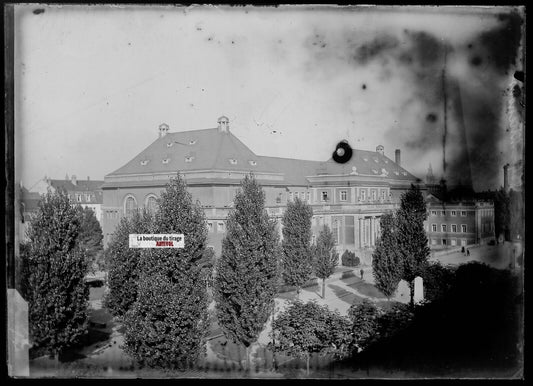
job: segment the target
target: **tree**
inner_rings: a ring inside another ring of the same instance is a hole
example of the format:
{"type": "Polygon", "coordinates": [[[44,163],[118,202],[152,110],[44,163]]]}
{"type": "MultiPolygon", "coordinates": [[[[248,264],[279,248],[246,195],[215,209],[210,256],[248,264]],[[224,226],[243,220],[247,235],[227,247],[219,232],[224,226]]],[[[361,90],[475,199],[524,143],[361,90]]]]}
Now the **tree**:
{"type": "Polygon", "coordinates": [[[283,236],[282,245],[282,274],[285,284],[296,286],[297,291],[297,295],[299,295],[301,287],[310,277],[312,272],[311,234],[311,219],[313,215],[312,208],[297,197],[293,202],[288,202],[287,208],[282,219],[283,228],[282,231],[283,236]]]}
{"type": "Polygon", "coordinates": [[[222,252],[216,268],[215,287],[216,314],[220,325],[226,337],[245,346],[247,353],[247,361],[249,365],[249,347],[256,341],[266,322],[273,307],[278,275],[279,241],[275,220],[270,219],[264,207],[265,197],[263,190],[252,175],[247,175],[241,183],[241,188],[237,193],[234,200],[234,207],[228,215],[227,224],[227,232],[222,242],[222,252]]]}
{"type": "Polygon", "coordinates": [[[179,174],[170,180],[158,201],[158,208],[150,232],[157,234],[184,234],[184,248],[143,249],[139,263],[139,277],[137,298],[132,307],[124,316],[125,336],[125,351],[141,365],[175,369],[184,369],[196,363],[205,356],[205,344],[209,326],[208,319],[208,299],[203,262],[207,241],[207,231],[205,215],[199,203],[193,203],[191,194],[187,190],[186,183],[179,174]]]}
{"type": "Polygon", "coordinates": [[[108,279],[109,291],[105,297],[105,304],[112,314],[116,316],[123,317],[127,311],[131,308],[137,297],[137,291],[139,276],[138,267],[142,254],[142,249],[133,248],[129,248],[129,234],[141,234],[148,233],[151,228],[152,220],[150,213],[146,211],[141,212],[137,211],[133,213],[132,218],[122,217],[117,227],[105,252],[108,263],[108,279]]]}
{"type": "Polygon", "coordinates": [[[30,339],[35,349],[41,349],[57,357],[63,350],[76,344],[87,331],[88,319],[87,313],[89,290],[83,279],[88,271],[86,254],[80,248],[78,240],[81,220],[75,208],[71,204],[67,193],[60,189],[53,193],[49,191],[41,197],[37,214],[33,219],[28,230],[28,244],[21,250],[24,269],[24,296],[28,303],[30,339]]]}
{"type": "Polygon", "coordinates": [[[443,297],[447,294],[452,286],[455,272],[454,269],[444,266],[439,261],[433,262],[427,266],[422,275],[424,287],[424,300],[430,302],[443,297]]]}
{"type": "Polygon", "coordinates": [[[403,269],[401,257],[398,251],[397,230],[396,219],[392,213],[388,213],[381,216],[380,224],[381,234],[376,244],[376,247],[372,255],[372,265],[376,288],[380,290],[389,300],[394,294],[402,277],[403,269]]]}
{"type": "Polygon", "coordinates": [[[427,260],[430,253],[427,236],[424,227],[424,222],[427,217],[426,205],[423,197],[418,187],[411,185],[410,189],[401,195],[400,206],[397,212],[397,224],[398,231],[396,239],[397,239],[398,251],[401,257],[403,272],[402,278],[409,283],[410,291],[410,301],[412,306],[414,303],[414,279],[422,274],[427,264],[427,260]]]}
{"type": "Polygon", "coordinates": [[[275,343],[270,345],[275,352],[284,352],[289,355],[306,360],[307,375],[309,375],[309,366],[310,356],[314,353],[323,354],[333,354],[340,358],[347,354],[351,338],[350,333],[351,324],[349,319],[340,315],[336,312],[331,312],[326,305],[320,306],[314,300],[306,303],[296,300],[284,311],[280,313],[273,323],[271,335],[275,343]]]}
{"type": "Polygon", "coordinates": [[[315,274],[318,278],[322,279],[322,298],[325,298],[325,280],[333,274],[338,263],[339,256],[335,249],[335,243],[333,234],[327,225],[324,225],[323,229],[321,230],[314,247],[314,256],[313,263],[315,274]]]}
{"type": "Polygon", "coordinates": [[[103,252],[103,235],[101,227],[95,215],[93,210],[87,207],[84,208],[77,204],[76,209],[81,219],[79,236],[78,237],[78,242],[81,249],[85,251],[88,258],[89,259],[90,269],[94,271],[93,265],[101,266],[101,259],[103,252]]]}
{"type": "Polygon", "coordinates": [[[355,304],[350,307],[347,314],[352,322],[352,341],[351,348],[354,353],[361,351],[368,347],[373,342],[377,340],[377,333],[379,329],[379,318],[381,314],[380,311],[375,304],[367,299],[364,299],[362,303],[357,305],[355,304]]]}

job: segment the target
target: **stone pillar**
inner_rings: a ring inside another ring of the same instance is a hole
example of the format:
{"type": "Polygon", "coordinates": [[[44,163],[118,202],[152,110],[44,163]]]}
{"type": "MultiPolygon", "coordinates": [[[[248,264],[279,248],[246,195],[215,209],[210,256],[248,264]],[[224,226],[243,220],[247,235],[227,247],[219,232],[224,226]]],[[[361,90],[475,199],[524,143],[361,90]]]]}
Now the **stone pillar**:
{"type": "Polygon", "coordinates": [[[414,281],[414,295],[413,299],[415,304],[417,304],[423,301],[424,300],[423,281],[422,277],[418,276],[417,276],[414,281]]]}
{"type": "Polygon", "coordinates": [[[363,218],[359,217],[358,221],[359,225],[359,247],[361,250],[364,246],[363,233],[364,222],[363,218]]]}
{"type": "Polygon", "coordinates": [[[370,245],[373,246],[375,245],[375,218],[373,215],[370,219],[370,245]]]}

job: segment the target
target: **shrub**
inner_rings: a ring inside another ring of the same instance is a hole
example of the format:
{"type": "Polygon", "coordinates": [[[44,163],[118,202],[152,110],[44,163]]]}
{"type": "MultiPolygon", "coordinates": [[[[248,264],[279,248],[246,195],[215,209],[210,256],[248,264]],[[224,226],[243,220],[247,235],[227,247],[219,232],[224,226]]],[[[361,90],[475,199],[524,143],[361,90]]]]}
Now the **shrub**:
{"type": "Polygon", "coordinates": [[[341,257],[342,261],[342,265],[348,267],[355,267],[359,266],[360,262],[360,261],[359,257],[355,256],[355,253],[351,252],[352,251],[345,250],[341,257]]]}

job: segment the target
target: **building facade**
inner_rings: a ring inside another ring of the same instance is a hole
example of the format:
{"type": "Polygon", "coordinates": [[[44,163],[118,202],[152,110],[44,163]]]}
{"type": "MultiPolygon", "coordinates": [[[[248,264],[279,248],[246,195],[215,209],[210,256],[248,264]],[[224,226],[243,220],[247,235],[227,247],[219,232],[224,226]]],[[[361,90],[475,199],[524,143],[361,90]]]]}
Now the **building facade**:
{"type": "Polygon", "coordinates": [[[443,249],[457,247],[486,244],[495,239],[494,216],[494,204],[490,201],[472,200],[450,201],[446,201],[439,199],[436,195],[429,193],[427,199],[428,218],[425,225],[431,249],[443,249]]]}
{"type": "Polygon", "coordinates": [[[349,249],[356,252],[364,262],[370,263],[371,252],[379,235],[379,220],[382,215],[397,208],[401,194],[421,181],[400,166],[400,150],[396,151],[395,161],[385,156],[383,146],[377,146],[376,151],[354,150],[351,160],[344,164],[337,163],[331,159],[325,162],[263,156],[257,155],[231,133],[228,119],[220,116],[217,128],[169,133],[169,127],[165,124],[160,125],[158,138],[144,150],[122,167],[105,176],[103,187],[103,219],[104,245],[108,243],[121,216],[131,216],[134,210],[142,208],[155,212],[157,200],[168,181],[179,172],[186,181],[193,199],[200,202],[206,214],[210,245],[218,255],[221,250],[221,242],[226,230],[226,219],[233,204],[233,199],[244,176],[252,171],[265,193],[265,202],[267,213],[278,220],[281,235],[281,220],[288,201],[298,198],[306,201],[313,208],[312,229],[315,238],[324,224],[333,230],[339,252],[349,249]]]}

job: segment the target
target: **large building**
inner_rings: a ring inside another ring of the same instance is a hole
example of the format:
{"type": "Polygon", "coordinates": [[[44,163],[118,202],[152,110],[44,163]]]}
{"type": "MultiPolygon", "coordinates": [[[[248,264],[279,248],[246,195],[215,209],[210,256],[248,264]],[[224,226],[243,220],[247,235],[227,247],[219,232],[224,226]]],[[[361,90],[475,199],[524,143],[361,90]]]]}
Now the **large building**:
{"type": "Polygon", "coordinates": [[[398,207],[400,194],[421,181],[400,166],[400,150],[396,150],[394,161],[385,155],[383,146],[377,146],[375,151],[355,150],[349,162],[340,165],[331,159],[325,162],[263,156],[256,155],[230,131],[229,120],[225,117],[220,117],[216,128],[169,133],[168,124],[160,125],[158,138],[144,150],[120,168],[105,176],[103,187],[103,220],[104,242],[106,246],[121,217],[130,215],[138,208],[156,209],[156,200],[170,179],[179,172],[184,178],[194,199],[200,202],[205,211],[209,233],[209,242],[218,255],[221,249],[221,242],[226,230],[226,218],[232,207],[232,201],[241,181],[247,173],[253,172],[266,194],[266,207],[269,214],[277,219],[281,232],[281,218],[288,202],[297,197],[309,203],[313,209],[312,229],[315,238],[323,224],[329,225],[333,231],[339,252],[349,248],[369,264],[372,249],[379,234],[380,216],[398,207]]]}

